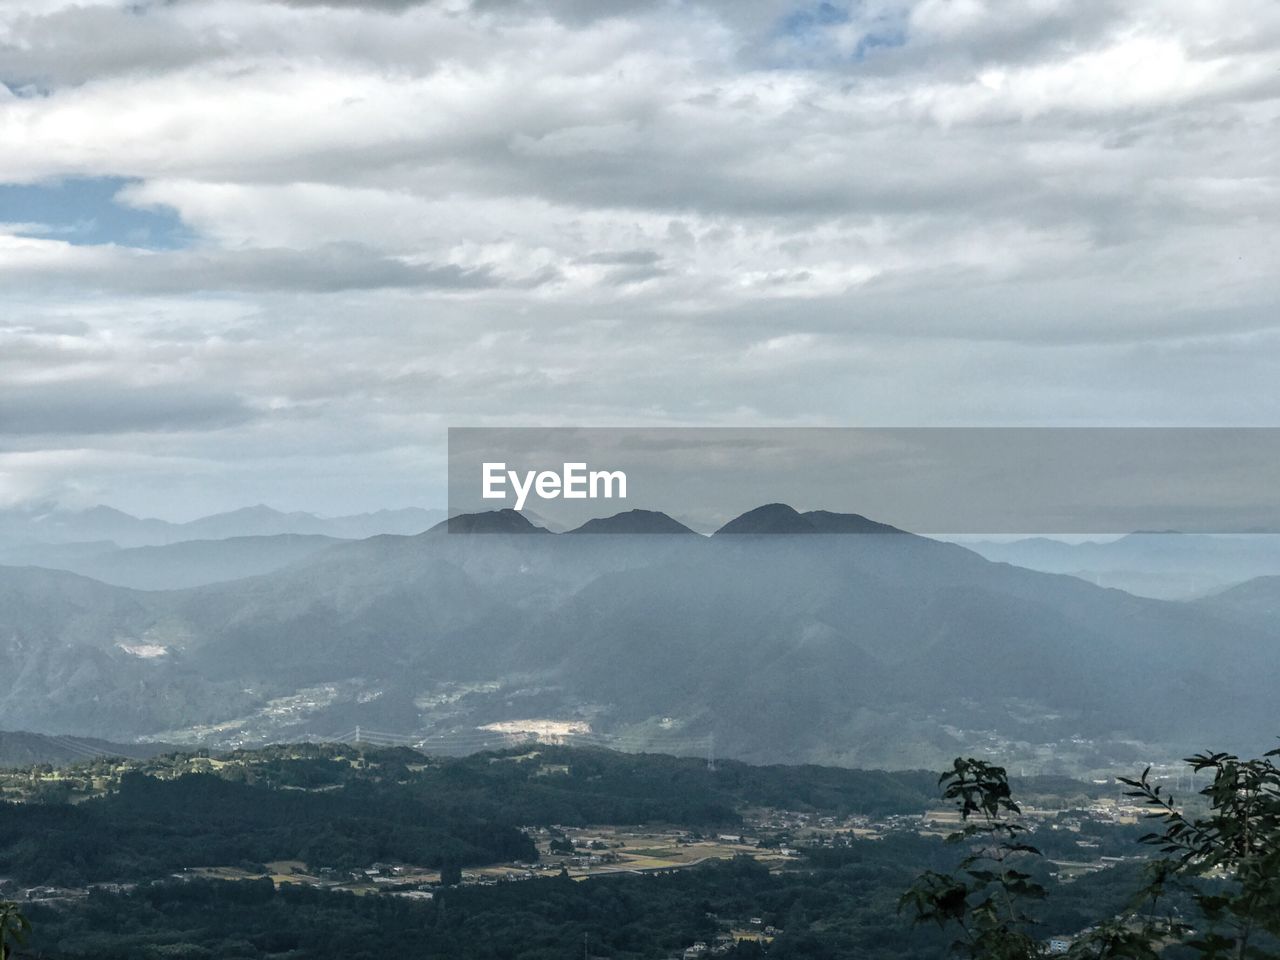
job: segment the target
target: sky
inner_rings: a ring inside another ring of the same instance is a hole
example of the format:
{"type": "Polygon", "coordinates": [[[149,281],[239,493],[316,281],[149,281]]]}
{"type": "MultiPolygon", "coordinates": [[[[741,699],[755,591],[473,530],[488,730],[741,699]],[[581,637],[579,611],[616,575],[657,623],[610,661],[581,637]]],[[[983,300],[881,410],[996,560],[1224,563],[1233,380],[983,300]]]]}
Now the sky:
{"type": "Polygon", "coordinates": [[[1280,425],[1280,6],[1269,0],[944,0],[793,3],[770,0],[277,0],[6,0],[0,7],[0,505],[100,503],[176,521],[257,502],[330,514],[442,502],[447,426],[714,426],[1280,425]]]}

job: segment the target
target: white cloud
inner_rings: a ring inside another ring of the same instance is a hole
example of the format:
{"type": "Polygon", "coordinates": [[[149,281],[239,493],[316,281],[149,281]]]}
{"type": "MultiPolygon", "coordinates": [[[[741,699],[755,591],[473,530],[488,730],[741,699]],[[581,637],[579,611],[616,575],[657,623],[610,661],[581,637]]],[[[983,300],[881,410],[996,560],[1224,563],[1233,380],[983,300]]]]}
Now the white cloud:
{"type": "MultiPolygon", "coordinates": [[[[237,423],[197,406],[149,421],[159,478],[175,463],[200,463],[183,495],[219,476],[225,500],[274,469],[282,490],[317,471],[350,479],[339,461],[354,452],[393,471],[427,460],[445,422],[760,422],[1270,422],[1279,412],[1261,387],[1275,371],[1279,253],[1272,237],[1280,192],[1280,8],[1262,1],[869,0],[824,23],[816,6],[755,0],[652,3],[500,0],[369,4],[220,0],[132,5],[27,1],[0,10],[0,182],[38,184],[63,176],[128,177],[119,203],[177,212],[193,240],[178,251],[79,245],[0,209],[0,305],[23,322],[0,327],[0,372],[6,384],[116,384],[121,421],[137,414],[130,391],[177,376],[202,398],[232,398],[255,415],[237,423]]],[[[55,430],[0,438],[29,458],[6,465],[12,489],[57,488],[59,463],[100,472],[104,497],[134,468],[102,466],[131,444],[123,429],[74,442],[55,430]],[[40,461],[40,444],[101,454],[40,461]]],[[[364,487],[368,507],[414,488],[403,472],[364,487]]]]}

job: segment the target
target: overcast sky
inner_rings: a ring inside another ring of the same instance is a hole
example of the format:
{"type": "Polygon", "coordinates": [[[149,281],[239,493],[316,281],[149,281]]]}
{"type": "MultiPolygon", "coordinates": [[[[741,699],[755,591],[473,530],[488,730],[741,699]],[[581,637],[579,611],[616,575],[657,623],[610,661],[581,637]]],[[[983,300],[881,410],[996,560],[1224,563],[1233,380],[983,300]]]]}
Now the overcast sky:
{"type": "Polygon", "coordinates": [[[948,0],[787,3],[770,0],[469,0],[354,2],[6,0],[0,6],[0,506],[47,498],[180,519],[255,502],[331,513],[443,501],[444,428],[452,425],[1280,425],[1280,5],[1271,0],[948,0]]]}

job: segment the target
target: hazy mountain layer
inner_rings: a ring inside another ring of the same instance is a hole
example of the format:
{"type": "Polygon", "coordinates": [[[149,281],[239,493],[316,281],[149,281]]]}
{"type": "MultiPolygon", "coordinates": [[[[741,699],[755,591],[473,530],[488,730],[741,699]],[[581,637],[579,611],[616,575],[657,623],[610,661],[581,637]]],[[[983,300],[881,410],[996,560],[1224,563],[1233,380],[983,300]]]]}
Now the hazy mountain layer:
{"type": "MultiPolygon", "coordinates": [[[[819,528],[877,529],[864,519],[802,514],[778,505],[730,527],[751,534],[758,519],[802,531],[777,535],[553,535],[449,533],[444,525],[415,537],[384,536],[338,545],[265,576],[187,590],[141,593],[49,571],[0,569],[0,726],[116,737],[148,736],[229,744],[310,734],[336,736],[362,724],[367,736],[414,735],[443,750],[500,740],[503,730],[536,728],[628,746],[776,761],[822,760],[861,766],[914,767],[971,748],[1022,758],[1038,769],[1084,769],[1143,760],[1144,744],[1207,742],[1246,746],[1267,741],[1280,725],[1271,684],[1280,662],[1274,628],[1208,607],[1143,599],[1076,580],[990,562],[960,547],[905,534],[817,535],[819,528]]],[[[520,518],[496,514],[455,524],[455,529],[514,531],[520,518]]]]}
{"type": "Polygon", "coordinates": [[[74,572],[109,584],[143,590],[182,589],[269,573],[313,556],[320,551],[343,541],[319,535],[282,534],[268,537],[234,537],[222,540],[195,540],[166,545],[122,549],[102,544],[97,551],[86,549],[90,544],[41,545],[0,553],[0,559],[11,565],[30,565],[74,572]]]}
{"type": "Polygon", "coordinates": [[[1280,576],[1263,576],[1245,582],[1197,601],[1197,607],[1214,615],[1252,625],[1262,629],[1269,629],[1273,624],[1280,623],[1280,576]]]}
{"type": "Polygon", "coordinates": [[[1069,574],[1101,586],[1119,588],[1138,595],[1164,599],[1192,599],[1261,575],[1280,574],[1280,535],[1268,534],[1225,536],[1167,533],[1136,533],[1108,542],[1071,543],[1040,537],[1002,543],[994,542],[965,543],[967,547],[987,558],[1045,572],[1069,574]]]}
{"type": "Polygon", "coordinates": [[[77,544],[96,542],[124,548],[162,545],[194,540],[215,540],[247,536],[314,535],[355,540],[381,534],[413,535],[424,531],[444,518],[444,510],[409,508],[330,518],[302,512],[282,512],[260,505],[180,523],[137,517],[103,505],[83,510],[68,510],[52,505],[28,506],[0,510],[0,557],[7,551],[43,544],[77,544]]]}

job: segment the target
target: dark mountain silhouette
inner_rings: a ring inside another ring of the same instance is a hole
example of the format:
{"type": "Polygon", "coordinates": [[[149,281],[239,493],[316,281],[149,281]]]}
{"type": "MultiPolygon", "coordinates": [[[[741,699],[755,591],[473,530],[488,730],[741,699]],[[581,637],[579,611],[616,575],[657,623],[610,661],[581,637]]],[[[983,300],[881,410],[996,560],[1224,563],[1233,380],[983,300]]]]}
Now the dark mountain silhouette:
{"type": "Polygon", "coordinates": [[[773,503],[753,509],[728,522],[716,531],[714,535],[759,535],[800,534],[817,532],[815,525],[787,504],[773,503]]]}
{"type": "Polygon", "coordinates": [[[445,529],[448,533],[479,534],[544,534],[549,532],[545,528],[535,525],[517,511],[508,508],[501,510],[470,514],[462,514],[449,518],[433,529],[445,529]]]}
{"type": "Polygon", "coordinates": [[[690,534],[695,533],[690,528],[661,512],[637,509],[616,514],[610,517],[593,519],[568,532],[575,534],[690,534]]]}
{"type": "Polygon", "coordinates": [[[905,532],[892,526],[874,521],[857,514],[837,513],[821,510],[807,512],[801,515],[818,533],[861,534],[900,534],[905,532]]]}
{"type": "Polygon", "coordinates": [[[715,534],[750,535],[804,534],[900,534],[905,532],[895,527],[874,521],[860,515],[819,510],[800,513],[788,505],[776,503],[753,509],[726,523],[715,534]]]}

